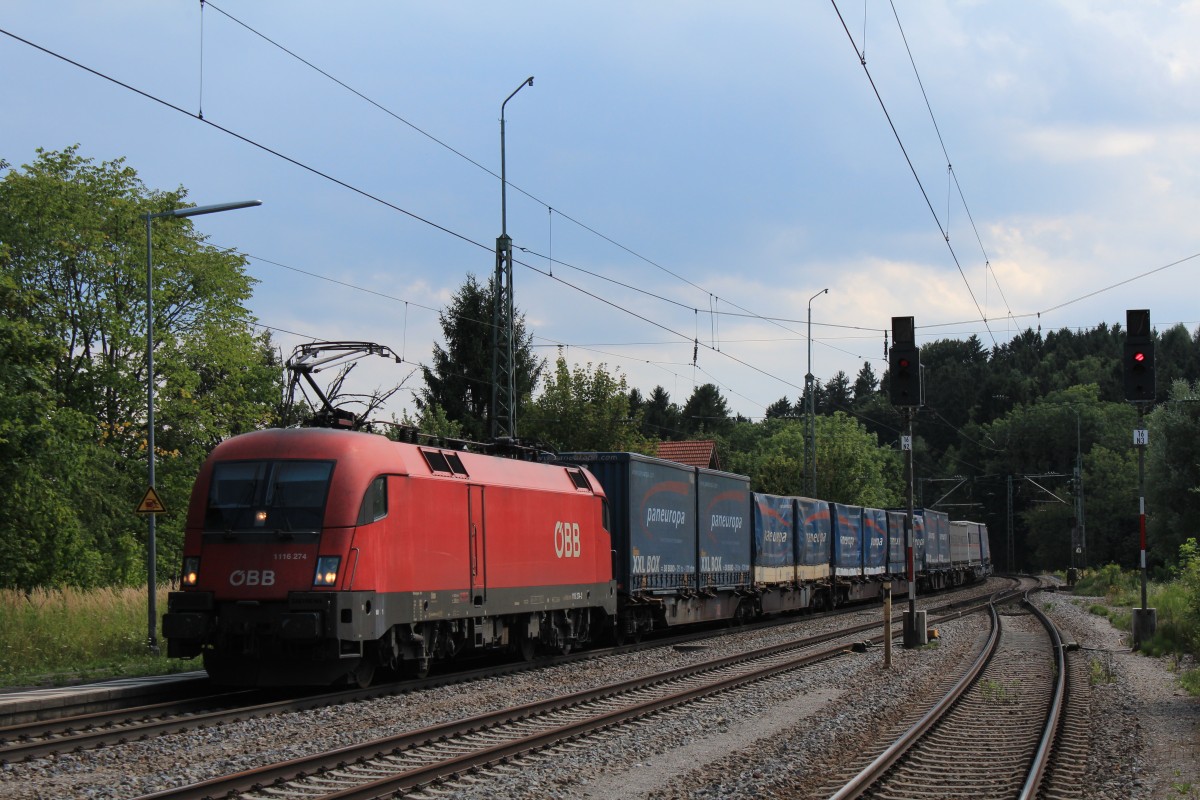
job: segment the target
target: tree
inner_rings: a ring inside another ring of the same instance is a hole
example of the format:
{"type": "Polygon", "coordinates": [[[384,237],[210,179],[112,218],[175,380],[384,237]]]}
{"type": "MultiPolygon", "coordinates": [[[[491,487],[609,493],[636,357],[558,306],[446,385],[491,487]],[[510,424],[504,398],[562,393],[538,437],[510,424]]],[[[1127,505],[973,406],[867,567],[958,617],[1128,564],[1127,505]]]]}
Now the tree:
{"type": "MultiPolygon", "coordinates": [[[[1068,565],[1071,504],[1058,503],[1047,495],[1047,490],[1064,497],[1070,494],[1068,482],[1073,473],[1077,450],[1083,455],[1088,561],[1093,566],[1106,556],[1128,561],[1116,542],[1128,534],[1129,519],[1118,510],[1136,508],[1136,470],[1128,459],[1134,415],[1128,404],[1101,402],[1096,384],[1050,393],[1036,403],[1018,405],[1007,415],[986,425],[967,425],[951,453],[956,460],[944,469],[957,471],[966,465],[974,473],[1013,480],[1013,507],[1019,524],[1014,531],[1014,551],[1022,561],[1017,568],[1061,568],[1068,565]],[[1063,508],[1038,511],[1037,506],[1047,501],[1063,508]]],[[[1005,526],[1007,493],[997,485],[987,509],[988,521],[996,530],[1005,526]]]]}
{"type": "Polygon", "coordinates": [[[1158,563],[1173,560],[1182,543],[1200,529],[1200,401],[1200,380],[1193,383],[1178,379],[1169,389],[1168,402],[1154,411],[1149,418],[1150,443],[1146,454],[1146,474],[1148,533],[1148,556],[1158,563]]]}
{"type": "Polygon", "coordinates": [[[825,393],[824,414],[839,410],[848,410],[852,403],[850,380],[844,371],[839,371],[825,386],[825,393]]]}
{"type": "Polygon", "coordinates": [[[635,387],[629,390],[628,398],[629,414],[632,417],[638,417],[644,414],[644,410],[647,402],[638,389],[635,387]]]}
{"type": "Polygon", "coordinates": [[[104,569],[104,558],[85,520],[96,517],[97,485],[91,485],[91,475],[108,476],[96,439],[94,421],[73,409],[59,407],[50,388],[52,365],[61,360],[63,348],[59,342],[41,335],[31,321],[31,296],[21,291],[7,272],[0,273],[0,362],[6,367],[0,371],[0,519],[0,547],[6,555],[0,562],[0,586],[29,589],[63,582],[81,586],[93,585],[112,571],[104,569]]]}
{"type": "Polygon", "coordinates": [[[788,398],[784,396],[767,407],[765,411],[765,418],[770,419],[791,417],[796,413],[797,409],[793,408],[788,398]]]}
{"type": "Polygon", "coordinates": [[[718,435],[726,433],[731,429],[733,421],[730,417],[728,405],[715,384],[707,383],[696,387],[682,410],[682,421],[686,432],[690,435],[718,435]]]}
{"type": "Polygon", "coordinates": [[[417,418],[412,418],[406,410],[402,412],[401,418],[397,421],[393,415],[394,426],[388,429],[387,434],[391,439],[400,440],[400,427],[416,428],[420,433],[448,439],[464,439],[461,424],[449,419],[444,409],[436,404],[426,404],[419,411],[417,418]]]}
{"type": "Polygon", "coordinates": [[[677,404],[671,402],[668,392],[660,385],[655,387],[645,405],[641,431],[645,437],[667,440],[682,439],[684,435],[682,428],[682,413],[677,404]]]}
{"type": "Polygon", "coordinates": [[[547,378],[543,393],[534,401],[526,418],[526,436],[537,439],[558,450],[634,451],[649,451],[649,443],[640,433],[641,419],[630,414],[628,389],[625,375],[610,375],[604,364],[569,367],[561,354],[556,361],[554,373],[547,378]]]}
{"type": "Polygon", "coordinates": [[[863,365],[856,377],[853,388],[853,401],[856,406],[865,402],[878,392],[879,385],[873,369],[869,361],[864,361],[863,365]]]}
{"type": "MultiPolygon", "coordinates": [[[[841,412],[816,417],[817,498],[831,501],[885,508],[899,504],[901,495],[900,459],[896,451],[879,446],[878,440],[853,418],[841,412]]],[[[749,475],[754,490],[773,494],[811,496],[810,481],[804,470],[805,427],[808,421],[799,419],[766,420],[749,431],[749,426],[738,426],[731,438],[732,449],[730,469],[749,475]]]]}
{"type": "MultiPolygon", "coordinates": [[[[122,159],[98,164],[79,155],[77,145],[60,152],[39,151],[34,163],[8,172],[0,184],[0,260],[4,272],[6,363],[25,365],[3,389],[28,412],[31,390],[40,394],[37,423],[29,415],[12,442],[32,434],[43,449],[0,464],[0,505],[9,511],[0,537],[22,539],[24,552],[42,553],[45,563],[0,577],[8,585],[100,584],[138,580],[144,522],[129,513],[145,488],[146,286],[145,213],[185,206],[186,190],[149,191],[122,159]]],[[[227,435],[269,423],[278,409],[281,372],[268,338],[255,335],[245,306],[254,282],[245,272],[244,257],[207,245],[187,218],[163,218],[154,222],[154,318],[158,489],[170,512],[159,516],[160,578],[176,574],[187,501],[195,474],[209,447],[227,435]]]]}
{"type": "MultiPolygon", "coordinates": [[[[438,314],[446,347],[435,343],[432,356],[433,367],[421,367],[425,386],[415,399],[418,410],[433,404],[441,406],[449,420],[459,424],[466,438],[483,441],[490,435],[491,425],[493,325],[492,320],[495,291],[491,280],[483,287],[473,274],[468,274],[449,306],[438,314]]],[[[519,409],[527,406],[544,368],[544,362],[535,356],[532,349],[532,335],[526,332],[523,314],[517,314],[514,327],[515,388],[519,409]]],[[[521,417],[518,411],[517,430],[522,433],[521,417]]]]}
{"type": "Polygon", "coordinates": [[[816,466],[817,494],[828,501],[882,508],[897,506],[902,498],[901,461],[899,451],[880,447],[876,437],[854,418],[842,412],[835,412],[831,415],[819,417],[816,421],[816,466]]]}

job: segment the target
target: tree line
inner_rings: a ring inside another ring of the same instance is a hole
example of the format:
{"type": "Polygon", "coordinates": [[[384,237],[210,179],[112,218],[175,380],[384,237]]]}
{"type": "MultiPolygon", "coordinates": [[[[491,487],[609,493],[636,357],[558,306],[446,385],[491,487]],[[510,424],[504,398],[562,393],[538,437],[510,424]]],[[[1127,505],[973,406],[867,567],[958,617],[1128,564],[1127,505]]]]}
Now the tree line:
{"type": "MultiPolygon", "coordinates": [[[[132,585],[145,580],[145,521],[132,511],[146,487],[145,214],[186,205],[186,190],[149,190],[122,159],[96,164],[74,148],[43,152],[18,170],[0,161],[0,330],[0,546],[0,587],[132,585]]],[[[1121,354],[1125,331],[1102,324],[1084,331],[1025,331],[989,350],[978,338],[932,341],[922,346],[926,404],[915,420],[916,503],[988,523],[1000,568],[1035,569],[1137,562],[1138,452],[1131,441],[1138,414],[1122,397],[1121,354]],[[1078,519],[1076,493],[1083,494],[1083,519],[1078,519]]],[[[756,420],[732,414],[718,385],[697,384],[680,403],[662,385],[645,392],[608,364],[570,364],[561,351],[552,360],[538,356],[522,316],[516,322],[517,433],[524,439],[558,450],[627,450],[652,454],[663,440],[715,439],[724,469],[749,475],[756,490],[880,507],[900,506],[905,496],[899,415],[887,400],[887,380],[866,361],[853,380],[843,372],[813,386],[815,474],[805,473],[809,397],[779,398],[756,420]]],[[[157,486],[169,507],[158,523],[159,580],[172,580],[177,572],[189,486],[209,450],[228,435],[292,422],[283,412],[284,363],[267,333],[259,332],[246,308],[254,283],[241,256],[209,246],[188,219],[163,218],[153,223],[157,486]]],[[[1180,546],[1200,525],[1200,334],[1177,325],[1156,334],[1158,403],[1147,416],[1146,486],[1151,560],[1155,565],[1173,565],[1180,546]]],[[[435,344],[415,396],[416,414],[396,420],[437,436],[482,441],[490,429],[492,285],[468,275],[440,317],[444,341],[435,344]]]]}

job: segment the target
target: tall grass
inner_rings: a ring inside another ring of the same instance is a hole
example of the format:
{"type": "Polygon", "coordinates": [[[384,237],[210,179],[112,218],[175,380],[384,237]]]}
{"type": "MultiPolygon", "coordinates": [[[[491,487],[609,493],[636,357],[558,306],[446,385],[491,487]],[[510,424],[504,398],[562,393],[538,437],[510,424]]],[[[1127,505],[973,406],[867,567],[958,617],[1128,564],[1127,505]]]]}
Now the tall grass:
{"type": "MultiPolygon", "coordinates": [[[[195,661],[168,660],[164,655],[154,656],[148,649],[147,591],[143,588],[68,589],[38,590],[28,593],[0,589],[0,685],[9,686],[53,684],[123,675],[155,674],[199,668],[195,661]]],[[[156,602],[160,612],[165,610],[167,589],[159,589],[156,602]]],[[[165,643],[160,638],[160,644],[165,654],[165,643]]]]}
{"type": "MultiPolygon", "coordinates": [[[[1195,570],[1187,566],[1186,562],[1178,579],[1166,583],[1150,582],[1147,588],[1147,606],[1156,610],[1156,630],[1151,638],[1138,644],[1140,651],[1149,657],[1174,656],[1178,658],[1188,654],[1195,656],[1200,642],[1200,617],[1197,613],[1197,591],[1195,570]]],[[[1114,626],[1122,630],[1132,632],[1132,608],[1141,608],[1141,579],[1138,571],[1123,571],[1115,565],[1109,565],[1098,570],[1087,572],[1076,584],[1074,593],[1086,596],[1104,596],[1105,604],[1091,606],[1092,612],[1105,614],[1114,626]]],[[[1200,670],[1192,670],[1180,676],[1180,683],[1192,694],[1200,694],[1200,670]]]]}

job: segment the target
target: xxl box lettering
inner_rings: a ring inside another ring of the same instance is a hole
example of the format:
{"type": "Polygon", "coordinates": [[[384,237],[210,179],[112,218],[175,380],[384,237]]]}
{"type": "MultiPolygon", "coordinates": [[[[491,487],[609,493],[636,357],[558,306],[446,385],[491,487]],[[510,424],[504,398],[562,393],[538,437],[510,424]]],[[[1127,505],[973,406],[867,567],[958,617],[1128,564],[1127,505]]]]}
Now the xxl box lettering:
{"type": "Polygon", "coordinates": [[[750,582],[751,558],[751,542],[749,477],[699,468],[697,472],[698,528],[698,550],[700,573],[700,586],[705,587],[747,587],[750,582]]]}

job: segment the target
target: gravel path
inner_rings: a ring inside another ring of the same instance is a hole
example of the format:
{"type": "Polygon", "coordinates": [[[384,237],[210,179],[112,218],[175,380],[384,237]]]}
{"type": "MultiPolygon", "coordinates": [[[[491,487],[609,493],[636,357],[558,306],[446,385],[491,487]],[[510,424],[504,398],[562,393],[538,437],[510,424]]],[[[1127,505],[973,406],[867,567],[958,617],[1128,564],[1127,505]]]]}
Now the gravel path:
{"type": "MultiPolygon", "coordinates": [[[[688,798],[698,800],[815,796],[831,763],[853,752],[903,712],[908,696],[928,694],[940,676],[978,647],[988,623],[979,615],[941,626],[941,641],[934,647],[917,651],[894,649],[892,670],[884,670],[882,647],[776,678],[689,707],[658,714],[630,731],[596,735],[495,770],[483,782],[455,784],[424,796],[487,800],[498,798],[551,798],[599,800],[688,798]]],[[[797,634],[785,628],[728,635],[706,650],[685,652],[659,648],[417,694],[238,723],[110,748],[0,767],[0,796],[13,800],[78,797],[99,800],[123,800],[172,786],[481,712],[785,640],[797,634]]],[[[1200,798],[1200,701],[1183,694],[1166,662],[1135,655],[1106,620],[1086,612],[1090,600],[1046,593],[1038,601],[1094,661],[1093,732],[1087,798],[1200,798]]],[[[838,623],[802,618],[795,626],[812,634],[838,623]]],[[[879,617],[877,607],[863,618],[879,617]]]]}

